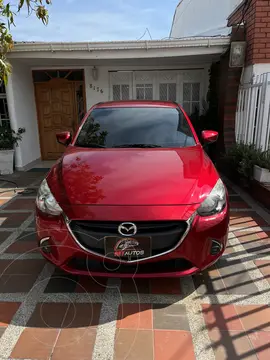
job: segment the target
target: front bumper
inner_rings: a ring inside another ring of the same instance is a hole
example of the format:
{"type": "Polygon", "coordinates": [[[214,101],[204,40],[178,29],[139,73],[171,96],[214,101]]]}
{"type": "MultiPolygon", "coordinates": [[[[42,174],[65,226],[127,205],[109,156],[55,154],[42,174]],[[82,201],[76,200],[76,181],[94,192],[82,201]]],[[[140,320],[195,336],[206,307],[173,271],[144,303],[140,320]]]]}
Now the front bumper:
{"type": "Polygon", "coordinates": [[[171,251],[161,255],[131,263],[122,263],[91,252],[81,246],[75,239],[67,224],[66,218],[62,216],[56,217],[51,217],[41,213],[37,208],[36,215],[36,220],[38,239],[38,245],[42,239],[47,238],[51,253],[46,253],[41,249],[43,256],[58,267],[71,274],[111,277],[130,277],[143,278],[176,277],[191,275],[204,269],[215,263],[225,250],[228,236],[229,216],[228,206],[219,214],[207,217],[193,216],[197,206],[177,206],[173,209],[169,207],[142,207],[141,209],[130,207],[113,210],[109,207],[89,207],[81,206],[76,208],[67,208],[63,210],[69,219],[102,220],[109,220],[122,222],[132,220],[133,222],[151,220],[184,220],[188,222],[192,217],[192,222],[181,242],[179,238],[179,245],[171,251]],[[213,253],[213,244],[218,245],[220,251],[213,253]]]}

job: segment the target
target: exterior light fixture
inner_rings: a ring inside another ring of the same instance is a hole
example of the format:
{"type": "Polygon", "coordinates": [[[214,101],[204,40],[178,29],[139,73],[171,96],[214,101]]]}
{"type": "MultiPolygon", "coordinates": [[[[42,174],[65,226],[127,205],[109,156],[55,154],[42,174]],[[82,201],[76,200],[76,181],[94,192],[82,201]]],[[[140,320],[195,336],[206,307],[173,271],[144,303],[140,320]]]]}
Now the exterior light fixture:
{"type": "Polygon", "coordinates": [[[94,66],[92,69],[92,77],[94,80],[98,80],[98,69],[94,66]]]}
{"type": "Polygon", "coordinates": [[[236,41],[235,42],[231,42],[230,57],[229,67],[243,67],[245,64],[246,46],[246,42],[236,41]]]}

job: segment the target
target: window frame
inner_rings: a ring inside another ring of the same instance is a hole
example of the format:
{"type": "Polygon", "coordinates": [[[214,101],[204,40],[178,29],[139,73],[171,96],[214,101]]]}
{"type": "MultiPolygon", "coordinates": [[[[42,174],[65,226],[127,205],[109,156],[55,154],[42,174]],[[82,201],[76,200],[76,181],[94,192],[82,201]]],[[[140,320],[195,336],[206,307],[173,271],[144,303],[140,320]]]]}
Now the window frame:
{"type": "Polygon", "coordinates": [[[201,82],[197,81],[183,81],[182,88],[183,99],[182,102],[182,106],[185,111],[188,115],[188,116],[192,115],[193,111],[193,104],[198,104],[199,106],[199,113],[201,113],[201,96],[202,86],[201,82]],[[190,98],[187,102],[187,100],[184,100],[184,89],[185,85],[189,85],[191,86],[190,93],[190,98]],[[199,87],[199,99],[195,101],[194,99],[193,101],[193,87],[196,83],[196,86],[198,83],[199,87]],[[185,107],[185,103],[188,103],[189,105],[189,112],[185,107]]]}
{"type": "Polygon", "coordinates": [[[6,88],[4,84],[2,82],[1,86],[3,86],[3,89],[4,91],[0,93],[0,100],[1,102],[3,98],[3,103],[5,99],[6,101],[7,112],[8,118],[2,118],[2,114],[0,112],[0,126],[3,126],[3,120],[7,125],[8,123],[8,127],[10,127],[10,115],[8,101],[6,92],[6,88]]]}

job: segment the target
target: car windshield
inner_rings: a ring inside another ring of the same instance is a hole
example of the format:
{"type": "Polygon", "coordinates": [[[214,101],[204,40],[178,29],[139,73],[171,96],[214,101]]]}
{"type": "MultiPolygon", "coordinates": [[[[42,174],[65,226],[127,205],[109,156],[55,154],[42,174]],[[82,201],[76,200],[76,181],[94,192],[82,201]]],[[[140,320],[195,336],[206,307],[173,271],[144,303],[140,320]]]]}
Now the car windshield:
{"type": "Polygon", "coordinates": [[[107,148],[160,148],[185,147],[194,146],[196,143],[189,125],[182,111],[175,108],[157,107],[121,107],[117,108],[98,108],[93,110],[85,122],[77,138],[75,145],[80,147],[107,148]]]}

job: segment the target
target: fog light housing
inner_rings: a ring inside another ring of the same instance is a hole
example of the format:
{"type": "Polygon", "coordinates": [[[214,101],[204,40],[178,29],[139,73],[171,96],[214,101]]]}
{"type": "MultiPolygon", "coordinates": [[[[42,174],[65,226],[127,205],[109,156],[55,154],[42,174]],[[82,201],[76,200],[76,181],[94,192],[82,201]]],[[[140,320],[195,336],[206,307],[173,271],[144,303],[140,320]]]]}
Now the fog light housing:
{"type": "Polygon", "coordinates": [[[214,256],[214,255],[218,255],[223,249],[223,245],[219,242],[216,240],[212,240],[211,248],[210,253],[210,254],[214,256]]]}
{"type": "Polygon", "coordinates": [[[46,237],[46,238],[41,239],[39,245],[41,249],[44,253],[49,254],[51,253],[51,246],[49,241],[50,239],[50,237],[46,237]]]}

